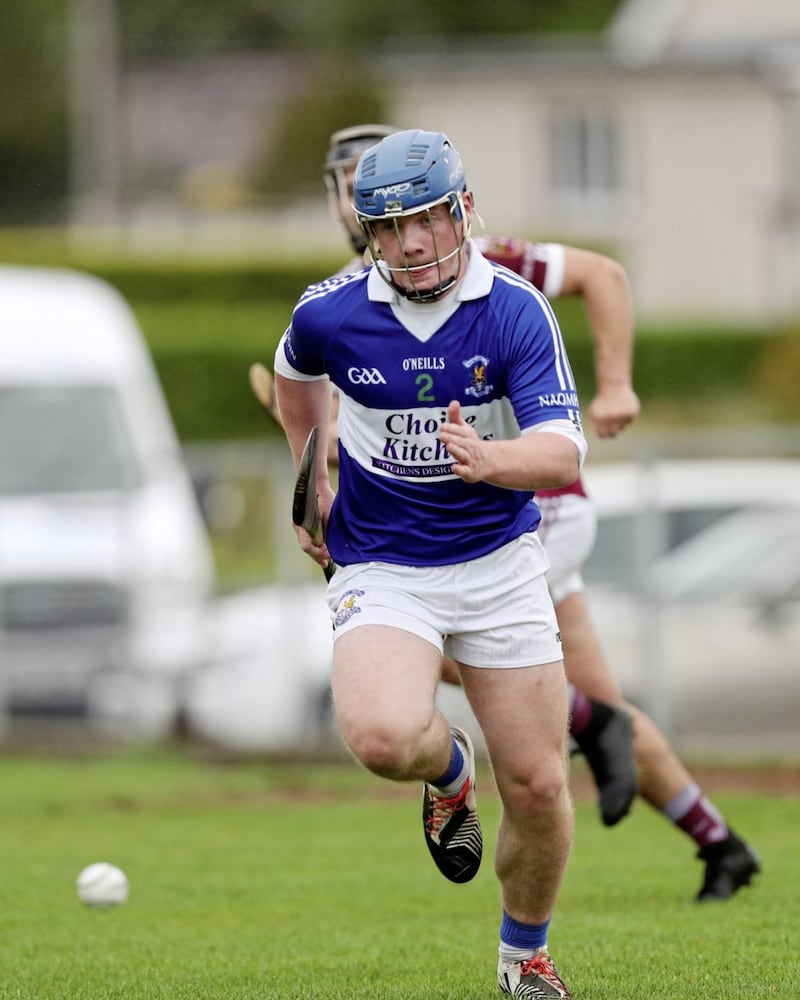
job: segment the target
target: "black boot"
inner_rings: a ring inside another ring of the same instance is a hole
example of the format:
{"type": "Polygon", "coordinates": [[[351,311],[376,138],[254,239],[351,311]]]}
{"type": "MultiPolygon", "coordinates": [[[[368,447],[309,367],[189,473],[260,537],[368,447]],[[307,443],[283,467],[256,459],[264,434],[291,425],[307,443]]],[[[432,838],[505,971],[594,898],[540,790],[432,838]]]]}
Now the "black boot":
{"type": "Polygon", "coordinates": [[[612,826],[619,822],[629,811],[637,792],[637,773],[633,745],[633,729],[630,716],[621,708],[590,699],[592,710],[592,718],[579,734],[571,734],[579,749],[584,755],[591,770],[598,790],[601,816],[605,826],[612,826]]]}
{"type": "Polygon", "coordinates": [[[753,876],[761,872],[759,859],[748,845],[730,830],[729,835],[724,841],[708,845],[698,852],[697,857],[706,863],[706,869],[703,884],[696,897],[697,902],[725,900],[733,896],[740,888],[749,884],[753,876]]]}

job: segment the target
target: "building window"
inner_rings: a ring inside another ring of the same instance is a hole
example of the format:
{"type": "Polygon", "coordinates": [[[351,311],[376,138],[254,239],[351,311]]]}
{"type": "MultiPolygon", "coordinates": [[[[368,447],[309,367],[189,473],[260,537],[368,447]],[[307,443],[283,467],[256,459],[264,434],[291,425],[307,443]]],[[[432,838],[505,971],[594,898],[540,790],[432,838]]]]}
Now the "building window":
{"type": "Polygon", "coordinates": [[[568,203],[585,210],[593,206],[599,209],[604,205],[608,207],[621,194],[622,182],[621,169],[620,130],[616,121],[609,114],[600,112],[571,112],[558,115],[553,121],[551,132],[551,187],[555,195],[568,203]]]}

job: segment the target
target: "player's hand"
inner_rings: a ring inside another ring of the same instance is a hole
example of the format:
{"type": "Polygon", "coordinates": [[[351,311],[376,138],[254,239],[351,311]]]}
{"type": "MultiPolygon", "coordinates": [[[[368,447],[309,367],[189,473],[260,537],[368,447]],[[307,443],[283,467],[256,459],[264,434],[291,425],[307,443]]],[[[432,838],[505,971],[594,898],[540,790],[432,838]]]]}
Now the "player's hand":
{"type": "MultiPolygon", "coordinates": [[[[305,553],[315,562],[323,568],[333,561],[324,539],[321,544],[317,545],[305,529],[297,525],[293,525],[301,550],[305,553]]],[[[330,512],[335,496],[333,489],[329,485],[320,490],[318,497],[318,505],[320,512],[322,527],[323,540],[327,533],[327,526],[330,512]]]]}
{"type": "Polygon", "coordinates": [[[293,526],[295,532],[301,549],[305,553],[316,563],[323,569],[333,560],[324,541],[320,546],[315,545],[309,534],[301,526],[293,526]]]}
{"type": "Polygon", "coordinates": [[[616,436],[638,417],[640,410],[640,400],[630,385],[600,390],[588,406],[588,414],[595,432],[599,438],[610,438],[616,436]]]}
{"type": "Polygon", "coordinates": [[[467,482],[477,482],[487,477],[489,470],[486,452],[487,444],[478,435],[474,428],[462,418],[460,403],[453,401],[448,405],[447,420],[440,428],[440,439],[455,462],[451,470],[467,482]]]}

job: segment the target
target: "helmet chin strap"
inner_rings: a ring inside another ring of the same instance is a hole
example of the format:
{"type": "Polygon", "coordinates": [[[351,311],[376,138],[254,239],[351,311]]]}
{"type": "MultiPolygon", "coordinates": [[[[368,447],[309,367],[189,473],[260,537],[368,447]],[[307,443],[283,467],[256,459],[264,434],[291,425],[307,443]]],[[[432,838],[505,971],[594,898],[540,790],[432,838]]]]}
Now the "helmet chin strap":
{"type": "Polygon", "coordinates": [[[419,290],[414,288],[410,289],[405,288],[390,280],[392,287],[400,294],[408,300],[413,302],[424,303],[435,301],[446,293],[458,279],[458,272],[432,288],[424,290],[419,290]]]}

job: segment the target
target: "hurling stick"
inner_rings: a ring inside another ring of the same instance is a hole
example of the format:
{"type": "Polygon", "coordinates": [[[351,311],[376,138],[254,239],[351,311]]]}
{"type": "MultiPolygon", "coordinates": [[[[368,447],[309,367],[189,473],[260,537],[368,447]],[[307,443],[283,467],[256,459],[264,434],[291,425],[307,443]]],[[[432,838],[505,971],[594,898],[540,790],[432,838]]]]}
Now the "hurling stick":
{"type": "Polygon", "coordinates": [[[281,430],[283,427],[278,408],[273,376],[264,364],[258,362],[251,365],[248,372],[251,389],[254,395],[266,413],[281,430]]]}
{"type": "MultiPolygon", "coordinates": [[[[303,450],[298,468],[293,497],[292,512],[293,523],[307,531],[315,546],[320,546],[324,541],[321,518],[316,491],[316,475],[319,428],[315,425],[310,432],[303,450]]],[[[335,569],[334,564],[330,561],[323,569],[326,579],[330,581],[335,569]]]]}

